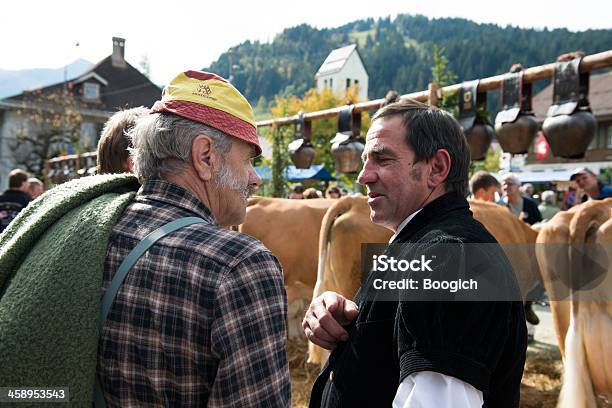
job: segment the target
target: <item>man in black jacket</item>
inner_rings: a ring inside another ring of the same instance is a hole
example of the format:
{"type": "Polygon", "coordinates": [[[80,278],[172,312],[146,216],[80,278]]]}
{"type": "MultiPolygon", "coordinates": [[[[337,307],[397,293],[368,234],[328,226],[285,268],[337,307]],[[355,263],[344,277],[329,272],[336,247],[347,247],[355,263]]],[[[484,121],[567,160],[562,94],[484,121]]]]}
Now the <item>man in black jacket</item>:
{"type": "Polygon", "coordinates": [[[503,192],[504,192],[503,204],[508,207],[511,212],[520,219],[530,225],[542,221],[542,216],[535,201],[529,197],[522,195],[520,190],[521,184],[517,176],[513,173],[509,173],[504,176],[502,183],[503,192]]]}
{"type": "Polygon", "coordinates": [[[27,172],[19,169],[14,169],[9,174],[9,189],[0,195],[0,231],[1,233],[18,214],[21,210],[27,206],[32,199],[32,197],[27,193],[29,186],[28,180],[29,176],[27,172]]]}
{"type": "MultiPolygon", "coordinates": [[[[409,407],[518,407],[520,385],[526,353],[526,330],[522,305],[518,295],[495,302],[468,302],[452,301],[453,295],[429,298],[401,290],[396,301],[373,289],[380,275],[372,270],[353,302],[334,292],[326,292],[313,300],[302,324],[309,341],[333,351],[326,366],[313,385],[310,407],[386,406],[409,407]]],[[[510,264],[492,236],[472,215],[466,200],[469,162],[469,148],[458,124],[452,116],[440,110],[412,101],[401,101],[381,109],[374,117],[366,139],[363,169],[357,181],[367,187],[372,221],[396,231],[386,252],[391,255],[396,244],[411,244],[429,254],[437,253],[442,276],[450,279],[458,276],[461,265],[469,263],[465,251],[468,243],[481,243],[489,246],[478,257],[487,261],[476,268],[464,268],[463,273],[488,277],[501,286],[516,290],[517,285],[510,264]]]]}
{"type": "MultiPolygon", "coordinates": [[[[521,184],[517,176],[513,173],[509,173],[504,176],[502,183],[502,187],[505,195],[501,203],[506,206],[511,212],[514,215],[523,221],[531,225],[542,221],[542,216],[535,201],[529,197],[522,195],[520,190],[521,184]]],[[[526,320],[533,325],[539,325],[539,319],[533,309],[533,301],[526,301],[524,305],[525,310],[526,320]]],[[[538,288],[528,294],[531,299],[539,293],[543,293],[542,287],[538,284],[538,288]]],[[[534,339],[531,333],[528,338],[531,343],[534,339]]]]}

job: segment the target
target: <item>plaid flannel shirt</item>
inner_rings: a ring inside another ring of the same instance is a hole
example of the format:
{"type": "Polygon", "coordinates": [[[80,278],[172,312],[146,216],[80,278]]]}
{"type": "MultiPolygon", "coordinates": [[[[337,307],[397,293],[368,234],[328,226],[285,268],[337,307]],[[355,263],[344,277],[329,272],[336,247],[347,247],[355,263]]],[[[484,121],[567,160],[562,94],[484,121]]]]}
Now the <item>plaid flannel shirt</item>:
{"type": "Polygon", "coordinates": [[[182,228],[161,239],[142,256],[130,271],[117,294],[105,325],[98,352],[98,376],[108,405],[124,407],[144,405],[174,407],[206,406],[213,407],[286,407],[290,406],[290,381],[285,349],[287,308],[281,265],[262,243],[249,236],[219,227],[209,210],[193,195],[179,186],[159,180],[145,182],[112,231],[105,262],[103,294],[107,289],[114,274],[125,257],[147,234],[170,221],[187,216],[199,216],[208,224],[196,224],[182,228]]]}

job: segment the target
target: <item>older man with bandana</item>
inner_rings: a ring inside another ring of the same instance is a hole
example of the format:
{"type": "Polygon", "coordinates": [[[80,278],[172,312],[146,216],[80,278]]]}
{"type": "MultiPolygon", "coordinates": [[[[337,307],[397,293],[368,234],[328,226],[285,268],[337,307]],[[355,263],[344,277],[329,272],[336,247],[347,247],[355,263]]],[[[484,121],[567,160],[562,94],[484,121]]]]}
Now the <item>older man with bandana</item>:
{"type": "Polygon", "coordinates": [[[286,325],[286,300],[280,263],[257,239],[222,227],[242,223],[245,217],[247,199],[260,183],[251,162],[261,153],[252,110],[245,98],[228,82],[214,74],[189,70],[174,78],[165,89],[161,100],[154,105],[151,114],[140,119],[132,130],[134,172],[142,185],[134,201],[129,204],[112,231],[105,262],[103,292],[108,291],[121,263],[135,246],[151,233],[168,222],[186,217],[199,217],[202,222],[184,227],[157,241],[134,265],[116,294],[105,323],[98,353],[98,375],[106,404],[114,406],[203,406],[226,407],[250,406],[285,407],[290,405],[290,385],[285,349],[286,325]]]}

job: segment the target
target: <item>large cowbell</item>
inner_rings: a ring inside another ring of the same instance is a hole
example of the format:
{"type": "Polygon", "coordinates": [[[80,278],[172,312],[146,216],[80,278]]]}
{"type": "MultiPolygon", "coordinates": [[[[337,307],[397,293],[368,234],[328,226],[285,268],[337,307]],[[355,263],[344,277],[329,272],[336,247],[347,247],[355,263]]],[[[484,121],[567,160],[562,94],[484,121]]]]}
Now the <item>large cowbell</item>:
{"type": "Polygon", "coordinates": [[[568,61],[560,61],[556,63],[553,84],[553,103],[548,110],[547,117],[543,124],[543,133],[547,140],[554,156],[573,159],[582,158],[595,135],[597,127],[597,121],[591,112],[588,100],[589,72],[579,73],[579,67],[582,57],[578,57],[568,61]]]}
{"type": "Polygon", "coordinates": [[[358,171],[361,163],[361,155],[364,149],[364,145],[359,137],[361,125],[361,114],[353,111],[354,105],[347,105],[340,111],[338,121],[338,132],[331,141],[332,144],[331,151],[336,164],[336,171],[344,173],[353,173],[358,171]]]}
{"type": "Polygon", "coordinates": [[[462,83],[459,93],[459,121],[461,125],[469,147],[472,160],[484,160],[487,151],[495,134],[492,126],[484,116],[478,114],[477,110],[480,109],[486,112],[486,92],[477,93],[477,89],[479,81],[475,80],[462,83]]]}
{"type": "Polygon", "coordinates": [[[310,167],[313,161],[315,154],[315,150],[311,143],[311,121],[305,120],[303,110],[294,118],[295,130],[294,140],[288,146],[288,150],[292,161],[298,169],[306,169],[310,167]]]}
{"type": "Polygon", "coordinates": [[[506,74],[502,82],[501,93],[501,102],[502,109],[497,115],[495,121],[495,131],[497,139],[503,151],[513,154],[526,154],[539,129],[539,124],[535,118],[531,107],[532,91],[532,87],[531,83],[523,83],[523,72],[515,72],[506,74]]]}

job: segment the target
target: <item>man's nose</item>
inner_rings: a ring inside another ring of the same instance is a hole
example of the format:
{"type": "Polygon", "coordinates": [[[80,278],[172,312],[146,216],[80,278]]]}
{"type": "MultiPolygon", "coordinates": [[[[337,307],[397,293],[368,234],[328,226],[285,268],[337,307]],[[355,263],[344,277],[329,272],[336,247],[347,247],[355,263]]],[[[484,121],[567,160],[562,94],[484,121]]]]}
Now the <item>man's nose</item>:
{"type": "Polygon", "coordinates": [[[376,175],[371,165],[369,165],[367,160],[358,176],[357,180],[359,184],[364,185],[374,182],[376,178],[376,175]]]}
{"type": "Polygon", "coordinates": [[[249,171],[249,179],[248,181],[250,185],[254,185],[258,188],[261,184],[261,180],[262,181],[258,174],[256,172],[253,166],[252,165],[249,171]]]}

